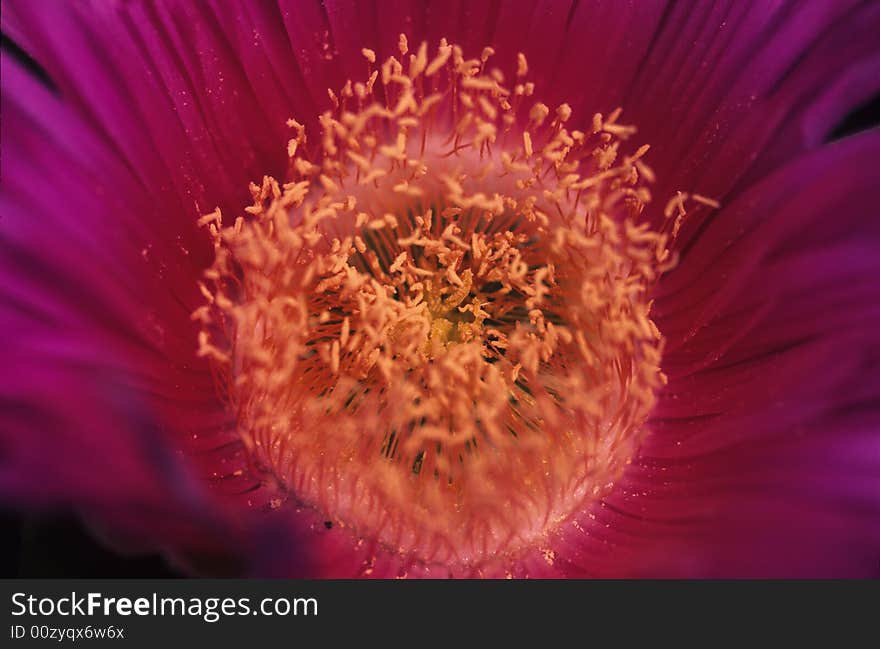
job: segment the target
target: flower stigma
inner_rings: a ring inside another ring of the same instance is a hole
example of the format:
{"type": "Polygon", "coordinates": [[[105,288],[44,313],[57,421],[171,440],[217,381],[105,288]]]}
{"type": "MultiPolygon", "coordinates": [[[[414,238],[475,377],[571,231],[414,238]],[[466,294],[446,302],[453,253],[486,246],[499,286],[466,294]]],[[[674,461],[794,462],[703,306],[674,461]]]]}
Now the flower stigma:
{"type": "Polygon", "coordinates": [[[252,466],[268,488],[360,538],[417,561],[473,566],[502,561],[541,544],[564,520],[606,495],[636,452],[664,376],[660,368],[663,338],[651,319],[650,291],[661,274],[675,263],[668,246],[681,225],[687,195],[679,193],[667,207],[665,224],[657,231],[641,220],[654,174],[644,161],[648,145],[624,152],[635,127],[619,123],[620,111],[594,116],[587,130],[568,130],[571,108],[534,102],[525,55],[517,55],[514,83],[508,89],[501,71],[488,65],[493,49],[467,60],[460,47],[442,40],[433,57],[424,42],[413,53],[401,35],[399,53],[378,66],[375,52],[365,49],[366,77],[327,94],[332,108],[319,116],[320,138],[310,145],[304,126],[292,119],[287,182],[267,177],[250,187],[254,203],[229,225],[218,210],[200,219],[213,238],[216,257],[201,288],[208,302],[193,314],[200,324],[199,354],[212,359],[252,466]]]}

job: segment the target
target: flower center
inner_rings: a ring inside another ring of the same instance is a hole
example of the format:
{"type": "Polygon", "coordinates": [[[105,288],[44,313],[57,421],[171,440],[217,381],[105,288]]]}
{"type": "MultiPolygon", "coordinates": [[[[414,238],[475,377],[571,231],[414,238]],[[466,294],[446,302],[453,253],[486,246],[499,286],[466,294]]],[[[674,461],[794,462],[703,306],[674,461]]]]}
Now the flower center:
{"type": "MultiPolygon", "coordinates": [[[[662,338],[650,319],[649,289],[669,263],[668,235],[638,223],[653,175],[642,159],[648,146],[623,155],[620,144],[636,130],[618,123],[619,112],[594,116],[589,131],[566,130],[571,108],[531,104],[526,59],[519,55],[514,88],[507,90],[500,70],[487,70],[490,47],[477,59],[465,59],[460,48],[443,41],[431,60],[425,44],[409,56],[407,68],[393,56],[374,71],[375,53],[366,49],[367,79],[328,93],[334,108],[322,115],[320,145],[309,149],[304,127],[291,120],[290,181],[282,185],[269,177],[252,189],[254,204],[229,227],[217,211],[201,219],[215,237],[216,263],[207,271],[206,304],[194,314],[201,322],[200,353],[215,360],[248,453],[271,487],[362,537],[419,560],[477,565],[535,546],[565,518],[608,491],[634,453],[663,376],[659,368],[662,338]]],[[[403,35],[400,54],[410,54],[403,35]]]]}

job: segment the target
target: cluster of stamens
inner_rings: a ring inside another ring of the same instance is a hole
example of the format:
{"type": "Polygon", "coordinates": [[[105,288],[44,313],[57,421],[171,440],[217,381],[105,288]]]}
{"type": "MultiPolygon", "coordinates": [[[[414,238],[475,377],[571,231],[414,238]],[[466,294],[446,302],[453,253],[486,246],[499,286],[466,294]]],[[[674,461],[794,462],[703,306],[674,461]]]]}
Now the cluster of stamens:
{"type": "MultiPolygon", "coordinates": [[[[375,70],[376,54],[366,49],[367,79],[328,93],[334,108],[320,116],[321,139],[309,147],[303,125],[291,120],[289,181],[282,184],[268,177],[252,188],[254,203],[229,226],[218,210],[202,218],[214,238],[216,259],[202,287],[208,303],[193,314],[201,322],[200,353],[213,359],[224,380],[223,391],[237,417],[240,435],[255,466],[280,493],[390,550],[425,560],[475,564],[534,543],[588,500],[604,493],[633,455],[663,376],[659,368],[663,340],[650,318],[649,291],[660,274],[673,263],[667,246],[683,215],[683,194],[669,204],[669,232],[654,231],[639,221],[653,174],[643,160],[647,145],[627,155],[619,149],[635,129],[618,123],[620,112],[594,116],[588,131],[567,130],[571,108],[532,103],[525,56],[519,55],[514,88],[507,90],[501,70],[486,70],[491,48],[472,60],[444,39],[432,60],[424,43],[408,57],[408,67],[393,56],[375,70]]],[[[401,59],[409,53],[405,36],[400,38],[401,59]]]]}

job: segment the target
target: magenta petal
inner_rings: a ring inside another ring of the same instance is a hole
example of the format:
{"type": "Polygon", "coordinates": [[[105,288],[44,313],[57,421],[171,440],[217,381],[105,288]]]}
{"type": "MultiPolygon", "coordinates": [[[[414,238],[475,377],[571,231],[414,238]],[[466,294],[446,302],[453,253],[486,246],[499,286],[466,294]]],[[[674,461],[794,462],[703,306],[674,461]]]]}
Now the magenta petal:
{"type": "Polygon", "coordinates": [[[711,576],[878,576],[877,549],[880,545],[880,373],[880,258],[875,254],[880,240],[874,203],[866,198],[880,182],[873,160],[880,145],[880,133],[872,132],[836,143],[799,159],[753,187],[709,221],[686,251],[680,267],[661,282],[658,324],[672,336],[664,367],[670,377],[649,424],[651,431],[637,458],[608,498],[570,523],[556,541],[557,569],[566,575],[711,576]]]}
{"type": "MultiPolygon", "coordinates": [[[[846,275],[864,273],[874,256],[856,248],[866,246],[865,235],[875,240],[880,233],[870,217],[876,210],[864,197],[873,191],[880,177],[872,162],[880,145],[880,134],[872,132],[837,143],[793,163],[746,191],[712,217],[699,234],[683,251],[679,266],[664,278],[658,290],[657,305],[659,325],[670,339],[669,350],[673,353],[683,341],[694,336],[710,319],[727,310],[725,316],[742,311],[764,308],[783,291],[795,292],[827,273],[846,275]],[[784,272],[784,265],[773,276],[766,275],[764,266],[776,263],[795,263],[800,255],[818,254],[821,250],[835,244],[852,249],[850,255],[843,249],[839,262],[815,265],[816,279],[799,272],[784,272]]],[[[815,298],[822,299],[824,294],[816,291],[815,298]]]]}
{"type": "Polygon", "coordinates": [[[3,25],[13,35],[26,34],[23,44],[56,82],[66,100],[72,102],[118,150],[142,183],[165,200],[176,199],[180,217],[191,218],[211,210],[217,205],[236,209],[247,200],[247,183],[266,172],[284,170],[284,116],[268,121],[220,26],[206,5],[185,3],[153,5],[135,4],[47,4],[20,2],[4,8],[3,25]]]}
{"type": "MultiPolygon", "coordinates": [[[[880,89],[879,47],[873,35],[880,29],[880,8],[869,3],[835,2],[830,0],[797,4],[724,2],[673,5],[667,13],[629,91],[621,101],[625,116],[639,127],[638,139],[653,145],[649,160],[660,177],[654,194],[663,201],[677,190],[703,193],[725,203],[743,187],[799,153],[819,144],[843,116],[880,89]]],[[[684,239],[698,226],[700,218],[685,226],[684,239]]]]}

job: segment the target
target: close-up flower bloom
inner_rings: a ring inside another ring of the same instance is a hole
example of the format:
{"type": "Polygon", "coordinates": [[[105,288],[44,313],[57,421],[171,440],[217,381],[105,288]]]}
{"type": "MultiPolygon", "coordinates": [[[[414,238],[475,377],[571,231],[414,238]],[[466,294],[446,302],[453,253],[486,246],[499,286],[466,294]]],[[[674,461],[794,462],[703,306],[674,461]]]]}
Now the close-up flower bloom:
{"type": "Polygon", "coordinates": [[[6,1],[2,13],[2,185],[0,189],[0,319],[7,342],[0,388],[0,498],[10,512],[74,514],[100,543],[122,554],[158,553],[184,574],[291,577],[880,577],[880,164],[880,135],[869,114],[880,88],[880,3],[869,1],[498,1],[414,2],[406,0],[6,1]]]}

